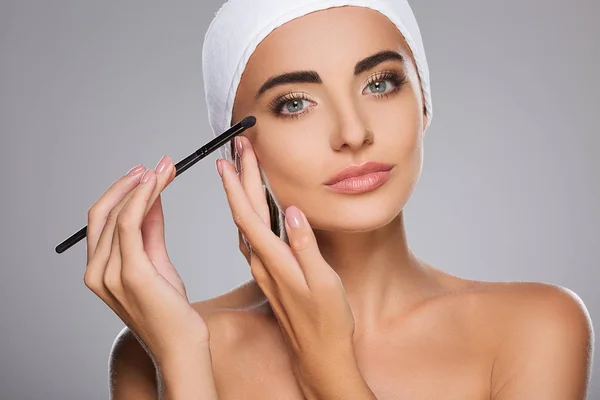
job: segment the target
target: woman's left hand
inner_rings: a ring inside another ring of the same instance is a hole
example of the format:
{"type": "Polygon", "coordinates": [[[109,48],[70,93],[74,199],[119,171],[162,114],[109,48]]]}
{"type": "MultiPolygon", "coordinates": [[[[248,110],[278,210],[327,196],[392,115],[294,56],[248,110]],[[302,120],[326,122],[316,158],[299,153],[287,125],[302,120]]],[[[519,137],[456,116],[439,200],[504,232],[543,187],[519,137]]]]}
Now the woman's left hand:
{"type": "Polygon", "coordinates": [[[269,213],[256,157],[249,140],[242,136],[237,136],[243,147],[236,146],[241,157],[241,169],[239,178],[235,167],[228,161],[221,159],[217,162],[234,221],[240,232],[240,246],[242,250],[242,234],[247,239],[251,251],[245,253],[253,276],[267,298],[279,322],[286,342],[293,358],[296,376],[302,378],[318,379],[327,373],[327,368],[339,368],[336,361],[344,362],[354,356],[353,349],[354,319],[341,281],[338,275],[328,264],[321,255],[313,232],[304,215],[297,207],[291,206],[286,209],[285,227],[290,241],[289,246],[270,230],[269,213]]]}

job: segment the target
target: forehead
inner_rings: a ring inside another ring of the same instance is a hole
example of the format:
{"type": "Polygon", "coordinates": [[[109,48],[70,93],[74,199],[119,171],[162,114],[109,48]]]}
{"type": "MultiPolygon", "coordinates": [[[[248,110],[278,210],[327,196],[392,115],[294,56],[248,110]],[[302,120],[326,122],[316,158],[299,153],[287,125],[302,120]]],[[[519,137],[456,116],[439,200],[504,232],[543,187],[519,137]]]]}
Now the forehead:
{"type": "Polygon", "coordinates": [[[405,60],[411,60],[412,56],[409,48],[396,26],[385,16],[377,11],[364,7],[345,6],[331,8],[310,13],[290,21],[275,29],[259,44],[249,59],[244,72],[244,80],[251,86],[259,85],[267,78],[276,73],[304,70],[315,70],[324,75],[329,72],[339,73],[346,69],[352,75],[355,62],[361,59],[384,49],[395,50],[404,56],[405,60]]]}

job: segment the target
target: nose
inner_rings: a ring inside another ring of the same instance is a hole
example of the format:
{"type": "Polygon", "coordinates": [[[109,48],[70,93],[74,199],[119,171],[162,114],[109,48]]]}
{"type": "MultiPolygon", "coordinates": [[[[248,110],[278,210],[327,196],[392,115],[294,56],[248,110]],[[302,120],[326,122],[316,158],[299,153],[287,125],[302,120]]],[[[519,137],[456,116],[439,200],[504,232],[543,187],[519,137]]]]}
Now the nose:
{"type": "Polygon", "coordinates": [[[374,139],[374,135],[371,129],[367,126],[367,121],[355,101],[348,99],[337,101],[334,114],[336,121],[330,140],[332,149],[342,152],[345,147],[349,149],[353,152],[358,151],[364,146],[368,146],[372,144],[374,139]]]}

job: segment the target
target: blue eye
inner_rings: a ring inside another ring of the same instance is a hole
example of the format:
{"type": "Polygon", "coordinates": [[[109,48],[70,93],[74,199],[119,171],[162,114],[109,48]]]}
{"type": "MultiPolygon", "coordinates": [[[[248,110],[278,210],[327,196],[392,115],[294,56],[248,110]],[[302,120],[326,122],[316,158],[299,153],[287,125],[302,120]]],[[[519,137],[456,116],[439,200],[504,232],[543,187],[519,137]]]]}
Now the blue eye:
{"type": "Polygon", "coordinates": [[[311,102],[305,94],[301,93],[289,93],[276,99],[269,104],[269,109],[275,116],[282,117],[296,117],[302,114],[304,114],[309,107],[311,102]]]}
{"type": "Polygon", "coordinates": [[[387,71],[370,78],[363,92],[363,95],[368,88],[373,94],[380,95],[387,95],[396,91],[400,89],[400,88],[407,80],[404,75],[400,76],[395,72],[391,71],[387,71]]]}
{"type": "Polygon", "coordinates": [[[304,102],[307,101],[304,99],[297,99],[286,102],[284,105],[286,106],[284,108],[290,113],[295,113],[305,108],[304,102]]]}
{"type": "Polygon", "coordinates": [[[377,81],[368,85],[367,88],[371,89],[373,91],[371,92],[379,93],[383,93],[386,91],[387,87],[387,82],[391,82],[389,81],[377,81]]]}

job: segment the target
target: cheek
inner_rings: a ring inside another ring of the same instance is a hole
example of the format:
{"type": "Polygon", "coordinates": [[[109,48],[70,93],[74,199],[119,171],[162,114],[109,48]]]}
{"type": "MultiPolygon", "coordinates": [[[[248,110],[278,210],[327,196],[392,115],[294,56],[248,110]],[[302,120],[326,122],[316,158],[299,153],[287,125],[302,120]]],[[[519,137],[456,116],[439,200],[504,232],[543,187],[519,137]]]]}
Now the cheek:
{"type": "Polygon", "coordinates": [[[395,161],[402,172],[402,184],[404,187],[407,195],[411,193],[419,178],[421,173],[423,158],[423,149],[422,120],[419,116],[419,112],[416,108],[413,113],[407,114],[405,119],[399,125],[399,129],[389,148],[395,150],[395,161]]]}
{"type": "Polygon", "coordinates": [[[422,141],[423,121],[418,102],[415,97],[414,92],[408,90],[407,93],[402,93],[398,94],[398,98],[391,101],[382,100],[380,104],[372,106],[372,110],[368,113],[369,125],[374,133],[374,138],[378,149],[377,153],[382,159],[401,164],[420,151],[422,141]]]}
{"type": "Polygon", "coordinates": [[[323,141],[326,136],[310,124],[296,123],[275,123],[265,129],[263,134],[259,133],[256,137],[255,147],[259,161],[268,179],[268,184],[280,204],[286,204],[308,190],[314,190],[325,178],[323,174],[323,165],[319,164],[327,159],[324,153],[327,149],[328,143],[323,141]]]}

